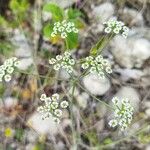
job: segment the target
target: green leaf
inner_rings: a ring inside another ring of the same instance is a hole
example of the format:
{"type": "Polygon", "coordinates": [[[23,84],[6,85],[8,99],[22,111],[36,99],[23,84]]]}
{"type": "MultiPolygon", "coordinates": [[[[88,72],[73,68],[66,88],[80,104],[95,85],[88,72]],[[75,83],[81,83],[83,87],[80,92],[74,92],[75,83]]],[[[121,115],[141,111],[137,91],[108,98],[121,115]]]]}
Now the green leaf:
{"type": "Polygon", "coordinates": [[[70,8],[68,11],[68,19],[75,19],[83,15],[84,14],[80,13],[82,12],[77,9],[70,8]]]}
{"type": "Polygon", "coordinates": [[[50,4],[45,4],[43,8],[43,10],[51,13],[52,14],[52,18],[56,21],[62,21],[63,19],[64,13],[63,9],[62,9],[58,6],[56,4],[48,3],[50,4]]]}
{"type": "Polygon", "coordinates": [[[72,33],[68,33],[68,35],[66,39],[68,46],[66,46],[70,49],[76,48],[78,45],[78,34],[71,32],[72,33]]]}
{"type": "Polygon", "coordinates": [[[45,37],[50,38],[51,34],[53,30],[53,26],[52,25],[48,23],[48,24],[45,25],[43,31],[45,37]]]}
{"type": "Polygon", "coordinates": [[[24,133],[24,130],[20,128],[19,130],[19,128],[15,130],[15,138],[19,141],[21,141],[23,137],[24,133]]]}
{"type": "Polygon", "coordinates": [[[76,27],[76,28],[80,29],[85,27],[85,23],[80,19],[76,19],[73,21],[76,27]]]}

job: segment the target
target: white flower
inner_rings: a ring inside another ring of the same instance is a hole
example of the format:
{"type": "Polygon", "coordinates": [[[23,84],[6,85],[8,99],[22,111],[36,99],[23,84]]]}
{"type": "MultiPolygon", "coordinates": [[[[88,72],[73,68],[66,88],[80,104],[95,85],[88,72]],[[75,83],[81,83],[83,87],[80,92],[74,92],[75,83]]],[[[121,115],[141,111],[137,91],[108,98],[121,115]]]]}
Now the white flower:
{"type": "Polygon", "coordinates": [[[11,67],[13,64],[13,60],[11,59],[7,59],[4,63],[5,66],[7,67],[11,67]]]}
{"type": "Polygon", "coordinates": [[[70,59],[69,62],[70,65],[74,65],[75,64],[75,60],[74,59],[70,59]]]}
{"type": "Polygon", "coordinates": [[[53,58],[52,57],[49,61],[49,64],[55,64],[56,62],[57,61],[53,58]]]}
{"type": "Polygon", "coordinates": [[[67,101],[62,101],[60,105],[62,108],[67,108],[69,104],[67,101]]]}
{"type": "Polygon", "coordinates": [[[59,94],[56,93],[52,95],[52,100],[54,101],[59,100],[59,94]]]}
{"type": "Polygon", "coordinates": [[[66,38],[67,36],[68,35],[64,32],[62,32],[61,35],[62,38],[66,38]]]}
{"type": "Polygon", "coordinates": [[[54,113],[57,117],[61,117],[62,115],[62,110],[58,109],[56,109],[55,111],[54,109],[54,113]]]}
{"type": "Polygon", "coordinates": [[[70,57],[71,55],[71,53],[70,52],[66,52],[65,51],[64,56],[70,57]]]}
{"type": "Polygon", "coordinates": [[[108,74],[112,73],[112,71],[111,67],[106,67],[106,69],[105,69],[107,73],[110,73],[108,74]]]}
{"type": "Polygon", "coordinates": [[[116,28],[112,31],[114,31],[114,33],[118,34],[120,31],[118,28],[116,28]]]}
{"type": "Polygon", "coordinates": [[[94,59],[98,62],[101,62],[103,59],[104,58],[100,55],[99,55],[94,59]]]}
{"type": "Polygon", "coordinates": [[[54,109],[58,108],[59,103],[57,102],[52,102],[50,106],[53,110],[54,109]]]}
{"type": "Polygon", "coordinates": [[[112,102],[116,105],[118,105],[119,101],[120,100],[116,97],[115,96],[112,100],[112,102]]]}
{"type": "Polygon", "coordinates": [[[21,61],[16,61],[15,63],[14,61],[14,66],[17,67],[19,66],[20,62],[21,61]]]}
{"type": "Polygon", "coordinates": [[[72,29],[74,33],[78,33],[78,29],[76,29],[75,27],[73,28],[72,29]]]}
{"type": "Polygon", "coordinates": [[[127,38],[128,34],[127,32],[123,32],[122,35],[124,38],[127,38]]]}
{"type": "Polygon", "coordinates": [[[117,120],[113,119],[114,120],[110,120],[109,123],[110,127],[116,127],[118,124],[117,120]]]}
{"type": "Polygon", "coordinates": [[[7,73],[4,77],[4,79],[7,83],[8,82],[11,80],[11,76],[8,74],[7,73]]]}
{"type": "Polygon", "coordinates": [[[59,62],[62,58],[62,56],[61,55],[57,55],[56,58],[59,62]]]}
{"type": "Polygon", "coordinates": [[[46,94],[42,94],[40,98],[41,101],[45,101],[46,97],[47,98],[46,94]]]}
{"type": "Polygon", "coordinates": [[[51,37],[55,37],[56,36],[55,32],[52,32],[51,35],[51,37]]]}
{"type": "Polygon", "coordinates": [[[60,32],[63,32],[65,28],[61,26],[61,27],[58,28],[59,33],[60,32]]]}
{"type": "Polygon", "coordinates": [[[68,33],[72,32],[72,29],[69,27],[67,27],[66,30],[68,33]]]}
{"type": "Polygon", "coordinates": [[[59,70],[61,66],[59,65],[61,64],[57,64],[55,65],[54,66],[54,70],[59,70]]]}
{"type": "Polygon", "coordinates": [[[109,27],[107,27],[107,29],[106,27],[104,31],[107,33],[109,33],[113,30],[109,27]]]}
{"type": "Polygon", "coordinates": [[[87,63],[84,63],[80,66],[84,69],[87,69],[89,66],[90,65],[86,62],[87,63]]]}
{"type": "Polygon", "coordinates": [[[14,69],[13,67],[8,67],[7,70],[8,73],[11,74],[13,73],[14,69]]]}

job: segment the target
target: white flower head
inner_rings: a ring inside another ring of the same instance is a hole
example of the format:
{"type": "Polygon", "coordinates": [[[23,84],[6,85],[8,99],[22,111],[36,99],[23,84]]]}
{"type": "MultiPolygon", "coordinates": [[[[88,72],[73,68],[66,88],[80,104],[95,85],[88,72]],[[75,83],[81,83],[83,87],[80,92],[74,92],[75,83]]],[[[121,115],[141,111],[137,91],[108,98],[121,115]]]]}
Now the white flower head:
{"type": "Polygon", "coordinates": [[[61,117],[62,115],[62,110],[58,109],[56,109],[55,108],[54,113],[57,117],[61,117]]]}
{"type": "Polygon", "coordinates": [[[62,31],[61,36],[64,40],[67,36],[68,35],[64,32],[63,33],[62,31]]]}
{"type": "Polygon", "coordinates": [[[56,93],[52,95],[52,100],[55,101],[59,100],[59,94],[56,93]]]}
{"type": "Polygon", "coordinates": [[[55,66],[54,64],[54,70],[59,70],[61,66],[60,64],[56,64],[55,66]]]}
{"type": "Polygon", "coordinates": [[[50,106],[52,109],[57,109],[59,105],[59,103],[57,102],[52,102],[50,106]]]}
{"type": "Polygon", "coordinates": [[[12,67],[8,67],[6,71],[10,74],[12,74],[14,70],[14,68],[12,67]]]}
{"type": "Polygon", "coordinates": [[[45,101],[46,97],[47,98],[46,94],[42,94],[40,98],[41,101],[45,101]]]}
{"type": "Polygon", "coordinates": [[[56,62],[57,61],[53,58],[52,57],[49,61],[49,64],[55,64],[56,62]]]}
{"type": "Polygon", "coordinates": [[[114,119],[109,121],[109,126],[112,127],[116,127],[118,124],[117,120],[114,119]]]}
{"type": "Polygon", "coordinates": [[[11,79],[11,75],[7,74],[4,76],[4,80],[7,82],[9,82],[11,79]]]}
{"type": "Polygon", "coordinates": [[[63,108],[67,108],[69,104],[67,101],[62,101],[60,105],[62,109],[63,108]]]}

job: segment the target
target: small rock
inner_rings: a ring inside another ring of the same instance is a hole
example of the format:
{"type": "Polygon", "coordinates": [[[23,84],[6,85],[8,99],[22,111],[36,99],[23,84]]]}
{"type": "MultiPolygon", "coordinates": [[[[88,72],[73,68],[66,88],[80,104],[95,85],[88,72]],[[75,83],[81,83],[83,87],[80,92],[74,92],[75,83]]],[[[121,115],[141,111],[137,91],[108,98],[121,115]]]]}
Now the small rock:
{"type": "Polygon", "coordinates": [[[14,36],[12,38],[12,40],[11,40],[16,47],[16,50],[15,55],[18,57],[30,57],[32,55],[31,50],[29,46],[28,42],[24,34],[23,33],[22,34],[20,30],[16,29],[14,32],[14,36]]]}
{"type": "Polygon", "coordinates": [[[77,96],[76,98],[79,105],[81,107],[84,109],[87,107],[87,101],[89,97],[89,95],[87,93],[83,92],[83,93],[77,96]]]}
{"type": "Polygon", "coordinates": [[[139,95],[137,91],[138,90],[136,90],[133,88],[125,86],[126,87],[123,87],[114,95],[120,99],[120,100],[124,98],[128,98],[130,100],[131,104],[134,108],[134,111],[138,111],[139,107],[139,104],[140,100],[139,95]]]}
{"type": "Polygon", "coordinates": [[[117,62],[124,67],[128,68],[132,68],[135,67],[140,68],[144,62],[144,61],[150,57],[150,42],[146,39],[142,38],[136,39],[135,38],[125,39],[121,36],[116,36],[112,42],[111,44],[112,48],[111,50],[113,54],[116,59],[117,62]]]}
{"type": "Polygon", "coordinates": [[[98,6],[94,7],[92,14],[97,18],[99,18],[100,22],[102,23],[107,20],[112,16],[113,16],[114,12],[114,8],[115,9],[113,4],[112,4],[108,2],[104,3],[98,6]]]}
{"type": "MultiPolygon", "coordinates": [[[[58,5],[63,8],[69,7],[70,6],[74,3],[78,1],[76,0],[70,0],[68,1],[64,0],[66,1],[58,0],[54,2],[58,4],[56,5],[58,5]]],[[[46,1],[49,2],[49,0],[46,1]]]]}
{"type": "Polygon", "coordinates": [[[15,107],[17,104],[17,99],[12,97],[8,97],[4,99],[4,104],[5,108],[9,109],[15,107]]]}
{"type": "Polygon", "coordinates": [[[31,58],[26,58],[18,60],[20,61],[18,67],[19,69],[24,70],[28,69],[28,67],[30,67],[33,63],[33,59],[31,58]]]}
{"type": "Polygon", "coordinates": [[[142,13],[139,12],[133,9],[128,8],[124,8],[123,13],[123,17],[122,18],[125,22],[129,24],[134,25],[140,26],[144,24],[142,13]]]}
{"type": "Polygon", "coordinates": [[[119,68],[115,70],[117,72],[121,74],[121,77],[123,81],[126,81],[130,79],[140,79],[142,75],[143,77],[144,73],[140,70],[134,69],[121,69],[119,68]]]}
{"type": "Polygon", "coordinates": [[[145,112],[148,117],[150,117],[150,108],[145,111],[145,112]]]}
{"type": "Polygon", "coordinates": [[[38,133],[42,135],[49,134],[56,135],[54,134],[58,133],[58,127],[55,122],[54,122],[52,117],[50,117],[44,120],[42,120],[41,116],[42,115],[36,112],[29,118],[28,122],[27,120],[27,125],[31,127],[38,132],[38,133]]]}
{"type": "Polygon", "coordinates": [[[69,79],[70,77],[71,76],[67,73],[68,72],[63,69],[61,69],[59,73],[59,78],[66,80],[65,81],[69,79]]]}
{"type": "Polygon", "coordinates": [[[96,129],[98,133],[102,131],[104,128],[104,119],[102,119],[96,123],[96,129]]]}
{"type": "Polygon", "coordinates": [[[86,89],[91,93],[95,95],[103,95],[109,90],[111,85],[109,80],[108,78],[102,79],[101,79],[97,76],[98,75],[90,74],[88,75],[83,78],[83,82],[86,89]]]}

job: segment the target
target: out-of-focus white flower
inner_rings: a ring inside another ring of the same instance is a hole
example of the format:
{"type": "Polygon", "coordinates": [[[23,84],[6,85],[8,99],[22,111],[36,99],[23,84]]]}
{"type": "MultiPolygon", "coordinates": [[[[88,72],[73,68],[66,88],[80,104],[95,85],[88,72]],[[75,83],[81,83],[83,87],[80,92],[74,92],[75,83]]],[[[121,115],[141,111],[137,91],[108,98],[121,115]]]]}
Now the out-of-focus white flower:
{"type": "Polygon", "coordinates": [[[62,101],[60,104],[61,107],[63,108],[67,108],[69,104],[67,101],[62,101]]]}

